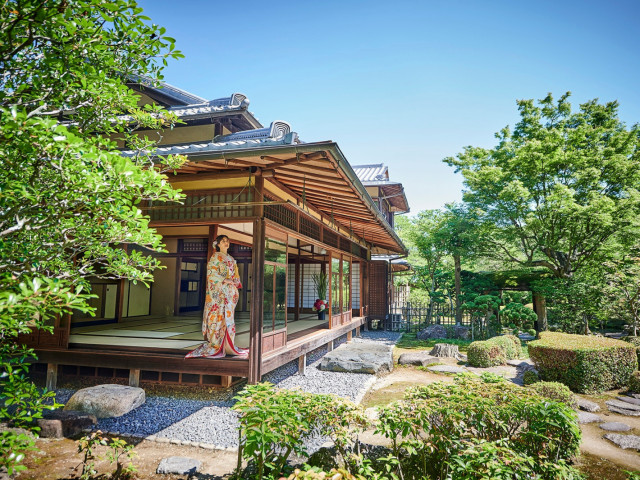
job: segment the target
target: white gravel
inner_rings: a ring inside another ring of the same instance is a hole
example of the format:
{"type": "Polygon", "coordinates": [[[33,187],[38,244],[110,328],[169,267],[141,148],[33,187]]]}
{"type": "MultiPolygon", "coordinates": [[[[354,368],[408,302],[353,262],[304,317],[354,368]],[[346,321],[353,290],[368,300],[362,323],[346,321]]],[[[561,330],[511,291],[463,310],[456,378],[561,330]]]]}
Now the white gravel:
{"type": "MultiPolygon", "coordinates": [[[[240,385],[233,392],[223,391],[212,394],[211,400],[191,400],[167,397],[148,396],[144,405],[121,417],[99,420],[97,428],[105,431],[118,432],[122,435],[145,437],[153,435],[157,438],[212,444],[221,447],[238,447],[238,421],[237,414],[229,408],[236,402],[230,398],[244,386],[240,385]]],[[[312,393],[325,394],[332,394],[359,402],[375,380],[375,375],[322,371],[318,369],[322,356],[327,353],[326,346],[307,354],[307,367],[305,376],[297,375],[297,360],[284,365],[263,376],[263,381],[275,384],[278,388],[297,389],[312,393]]],[[[362,333],[362,338],[353,338],[353,342],[381,342],[393,346],[403,334],[395,332],[371,331],[362,333]]],[[[61,389],[56,392],[58,402],[65,403],[74,392],[67,389],[61,389]]],[[[315,439],[310,447],[312,451],[321,445],[324,439],[315,439]]],[[[335,346],[346,341],[346,336],[338,339],[334,342],[335,346]]]]}

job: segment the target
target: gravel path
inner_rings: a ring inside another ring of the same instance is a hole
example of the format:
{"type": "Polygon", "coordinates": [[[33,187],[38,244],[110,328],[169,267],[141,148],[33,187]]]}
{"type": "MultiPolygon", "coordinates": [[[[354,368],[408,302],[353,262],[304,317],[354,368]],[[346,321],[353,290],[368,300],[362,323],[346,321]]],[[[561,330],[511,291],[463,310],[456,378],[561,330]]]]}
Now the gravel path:
{"type": "MultiPolygon", "coordinates": [[[[118,432],[124,435],[143,437],[154,435],[159,438],[212,444],[221,447],[237,447],[238,443],[237,433],[238,423],[237,414],[229,408],[236,402],[232,398],[243,385],[239,385],[232,391],[228,390],[213,393],[210,400],[190,400],[178,398],[147,396],[146,403],[122,417],[98,420],[98,428],[104,431],[118,432]]],[[[271,382],[280,388],[293,389],[297,388],[310,393],[332,394],[359,402],[375,380],[375,375],[319,371],[320,358],[327,353],[326,347],[322,347],[307,355],[307,363],[306,376],[297,375],[297,360],[284,365],[264,376],[263,381],[271,382]]],[[[353,342],[381,342],[393,346],[403,334],[394,332],[371,331],[362,333],[362,338],[354,338],[353,342]]],[[[65,403],[75,391],[67,389],[56,390],[58,402],[65,403]]],[[[324,439],[315,439],[311,448],[320,446],[324,439]]],[[[346,341],[345,335],[334,342],[335,346],[346,341]]]]}

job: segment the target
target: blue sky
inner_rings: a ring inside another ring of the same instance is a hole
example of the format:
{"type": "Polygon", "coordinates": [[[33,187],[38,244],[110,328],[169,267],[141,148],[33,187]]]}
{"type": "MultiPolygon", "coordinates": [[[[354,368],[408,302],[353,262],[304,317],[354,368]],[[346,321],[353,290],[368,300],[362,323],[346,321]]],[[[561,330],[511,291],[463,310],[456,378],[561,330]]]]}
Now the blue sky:
{"type": "Polygon", "coordinates": [[[574,107],[587,100],[620,101],[620,116],[629,126],[640,121],[640,36],[638,32],[640,1],[478,1],[464,0],[408,2],[401,1],[245,2],[144,0],[139,2],[154,22],[165,27],[187,58],[169,64],[164,73],[166,82],[211,100],[240,91],[251,99],[250,109],[266,126],[273,120],[287,120],[303,141],[336,140],[351,164],[386,163],[392,179],[404,183],[412,214],[461,199],[462,178],[441,160],[460,152],[465,145],[495,146],[494,132],[517,121],[516,99],[544,97],[550,91],[557,97],[570,90],[574,107]]]}

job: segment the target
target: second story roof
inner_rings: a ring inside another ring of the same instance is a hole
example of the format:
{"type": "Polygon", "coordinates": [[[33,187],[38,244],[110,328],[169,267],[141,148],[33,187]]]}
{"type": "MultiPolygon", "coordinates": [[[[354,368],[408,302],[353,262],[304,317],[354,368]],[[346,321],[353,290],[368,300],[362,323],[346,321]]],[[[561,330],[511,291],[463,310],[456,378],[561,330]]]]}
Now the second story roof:
{"type": "Polygon", "coordinates": [[[408,201],[405,194],[402,183],[390,181],[389,176],[388,167],[381,163],[379,164],[356,165],[352,168],[360,180],[365,187],[377,187],[379,191],[377,199],[383,199],[387,201],[391,207],[390,211],[394,213],[405,213],[409,212],[409,208],[408,201]]]}

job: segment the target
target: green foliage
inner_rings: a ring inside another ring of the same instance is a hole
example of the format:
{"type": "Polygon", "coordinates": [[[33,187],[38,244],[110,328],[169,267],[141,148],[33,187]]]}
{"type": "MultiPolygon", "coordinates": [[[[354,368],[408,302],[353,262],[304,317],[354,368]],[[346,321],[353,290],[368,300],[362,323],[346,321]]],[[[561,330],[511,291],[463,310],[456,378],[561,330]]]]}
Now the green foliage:
{"type": "Polygon", "coordinates": [[[458,376],[454,384],[436,383],[408,389],[405,400],[395,402],[380,411],[380,422],[376,431],[392,441],[393,456],[400,462],[394,472],[399,478],[412,479],[495,478],[491,476],[473,476],[474,468],[486,473],[488,469],[496,475],[500,472],[507,472],[513,462],[529,470],[529,475],[521,478],[557,478],[552,475],[560,465],[568,472],[576,473],[565,462],[578,453],[581,435],[575,412],[564,404],[550,401],[509,383],[486,383],[479,379],[458,376]],[[493,465],[480,466],[479,458],[492,459],[493,465]]]}
{"type": "Polygon", "coordinates": [[[523,384],[526,386],[534,384],[540,381],[539,375],[535,372],[530,370],[528,370],[524,372],[523,377],[523,384]]]}
{"type": "Polygon", "coordinates": [[[506,382],[506,380],[504,376],[491,372],[483,372],[480,376],[483,382],[488,383],[499,383],[506,382]]]}
{"type": "Polygon", "coordinates": [[[79,476],[80,480],[92,480],[105,477],[103,475],[99,475],[95,468],[95,460],[102,458],[96,454],[96,450],[102,447],[106,447],[105,457],[111,465],[115,463],[116,467],[115,471],[111,472],[108,478],[115,480],[125,480],[133,478],[137,469],[131,460],[138,454],[133,450],[133,446],[122,439],[115,437],[111,437],[105,434],[101,430],[97,430],[79,439],[77,452],[82,454],[82,461],[76,468],[79,472],[79,476]]]}
{"type": "Polygon", "coordinates": [[[534,383],[531,389],[539,395],[555,401],[564,403],[573,408],[577,407],[577,402],[575,396],[567,386],[561,383],[555,382],[547,382],[543,381],[534,383]]]}
{"type": "MultiPolygon", "coordinates": [[[[154,158],[144,154],[154,143],[134,135],[137,129],[171,127],[177,120],[175,115],[152,106],[137,108],[138,96],[125,84],[133,78],[154,84],[168,58],[182,57],[163,28],[150,23],[133,0],[44,2],[37,0],[8,0],[0,6],[0,60],[3,72],[0,81],[0,280],[3,287],[0,296],[0,389],[2,393],[1,419],[24,425],[38,418],[51,394],[38,391],[27,378],[27,368],[35,355],[17,344],[17,335],[35,329],[50,330],[56,317],[65,318],[73,309],[91,314],[85,289],[88,277],[119,278],[150,282],[153,270],[159,267],[159,261],[137,249],[122,248],[133,244],[158,253],[162,250],[161,240],[139,208],[142,201],[179,201],[182,196],[169,185],[163,171],[170,171],[185,161],[183,157],[154,158]],[[123,158],[113,142],[95,133],[124,139],[138,154],[130,159],[123,158]]],[[[10,473],[20,468],[20,448],[29,446],[26,437],[3,432],[0,457],[10,473]]]]}
{"type": "Polygon", "coordinates": [[[545,266],[556,278],[568,278],[604,252],[610,239],[633,224],[640,211],[640,196],[637,191],[640,175],[637,164],[640,153],[640,129],[636,124],[629,129],[618,119],[618,102],[600,104],[595,100],[581,104],[578,112],[572,112],[568,92],[556,102],[550,94],[536,105],[533,100],[518,100],[520,119],[513,131],[507,126],[497,136],[499,144],[492,149],[467,146],[461,154],[443,160],[463,174],[465,186],[464,201],[481,213],[479,221],[488,232],[484,240],[492,246],[485,253],[525,266],[545,266]]]}
{"type": "Polygon", "coordinates": [[[328,277],[326,273],[320,272],[321,273],[316,273],[312,275],[313,282],[316,289],[317,299],[326,300],[327,298],[327,281],[328,277]]]}
{"type": "Polygon", "coordinates": [[[512,335],[501,335],[485,341],[477,341],[472,343],[467,350],[468,362],[471,366],[485,368],[498,365],[504,365],[508,359],[518,359],[522,354],[521,344],[519,339],[512,335]]]}
{"type": "Polygon", "coordinates": [[[527,333],[532,336],[535,337],[537,334],[536,330],[532,328],[527,330],[526,329],[526,334],[527,333]]]}
{"type": "Polygon", "coordinates": [[[523,329],[530,328],[537,319],[536,313],[531,309],[520,303],[512,302],[507,304],[500,312],[501,320],[514,323],[514,327],[518,327],[523,329]]]}
{"type": "Polygon", "coordinates": [[[418,349],[422,350],[434,347],[437,343],[442,343],[456,345],[459,347],[459,351],[464,352],[466,351],[468,347],[472,342],[468,340],[450,339],[440,339],[418,340],[415,333],[405,333],[396,344],[396,348],[407,349],[418,349]]]}
{"type": "Polygon", "coordinates": [[[573,391],[580,393],[596,393],[626,386],[632,373],[639,367],[635,347],[625,342],[608,338],[549,332],[541,332],[540,339],[529,343],[529,353],[542,379],[548,381],[556,381],[565,384],[573,391]]]}
{"type": "Polygon", "coordinates": [[[346,400],[328,395],[315,395],[299,391],[277,390],[272,384],[264,383],[256,385],[248,386],[235,397],[238,401],[232,408],[240,413],[240,438],[238,468],[239,473],[242,458],[253,460],[258,478],[265,478],[269,475],[280,475],[285,467],[289,455],[306,456],[305,440],[316,434],[329,436],[344,459],[345,464],[349,465],[350,452],[359,432],[368,424],[361,409],[353,403],[346,400]]]}
{"type": "Polygon", "coordinates": [[[487,340],[488,341],[474,341],[469,347],[467,351],[468,361],[469,365],[475,367],[486,368],[499,365],[504,365],[506,362],[506,357],[504,349],[501,346],[487,340]]]}
{"type": "Polygon", "coordinates": [[[629,378],[628,385],[628,389],[632,392],[636,393],[640,393],[640,372],[635,370],[629,378]]]}

